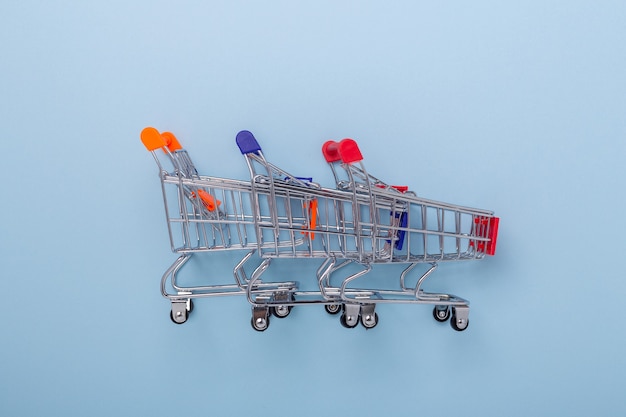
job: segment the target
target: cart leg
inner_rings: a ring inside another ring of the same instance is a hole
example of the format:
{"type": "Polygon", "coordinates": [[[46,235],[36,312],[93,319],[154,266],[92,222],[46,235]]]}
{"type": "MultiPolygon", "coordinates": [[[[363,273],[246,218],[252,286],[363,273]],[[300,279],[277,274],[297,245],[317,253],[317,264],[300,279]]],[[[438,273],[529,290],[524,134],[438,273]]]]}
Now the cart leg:
{"type": "Polygon", "coordinates": [[[469,306],[456,306],[452,308],[452,313],[450,321],[451,326],[454,330],[458,331],[462,331],[466,330],[469,324],[469,306]]]}

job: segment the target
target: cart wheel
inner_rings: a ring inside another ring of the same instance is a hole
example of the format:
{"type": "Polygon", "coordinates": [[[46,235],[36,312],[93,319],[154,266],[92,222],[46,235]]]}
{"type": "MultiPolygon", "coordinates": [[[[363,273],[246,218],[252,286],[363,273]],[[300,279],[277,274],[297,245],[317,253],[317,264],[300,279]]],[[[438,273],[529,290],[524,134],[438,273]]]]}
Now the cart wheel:
{"type": "Polygon", "coordinates": [[[186,322],[188,318],[188,313],[185,309],[185,313],[180,312],[179,311],[175,317],[173,310],[170,310],[170,318],[173,323],[178,324],[182,324],[186,322]]]}
{"type": "Polygon", "coordinates": [[[279,318],[283,318],[287,317],[290,313],[292,308],[291,306],[287,306],[279,305],[280,306],[272,307],[270,309],[270,313],[274,315],[275,317],[279,318]]]}
{"type": "Polygon", "coordinates": [[[375,327],[378,323],[378,317],[377,313],[374,313],[372,317],[372,315],[362,315],[360,319],[362,325],[367,329],[371,329],[375,327]]]}
{"type": "Polygon", "coordinates": [[[193,299],[189,299],[189,305],[188,314],[190,314],[194,309],[194,304],[193,299]]]}
{"type": "Polygon", "coordinates": [[[443,322],[447,321],[450,317],[450,308],[446,307],[444,308],[446,309],[441,308],[444,306],[435,306],[433,310],[433,315],[435,319],[439,322],[443,322]]]}
{"type": "Polygon", "coordinates": [[[457,331],[462,331],[466,330],[469,324],[469,319],[459,319],[458,321],[456,316],[453,312],[450,320],[450,324],[453,329],[457,331]]]}
{"type": "Polygon", "coordinates": [[[334,315],[338,314],[341,310],[341,304],[327,304],[324,306],[327,313],[333,315],[334,315]]]}
{"type": "Polygon", "coordinates": [[[258,319],[251,318],[251,324],[254,330],[261,332],[266,331],[269,326],[269,315],[264,318],[256,318],[258,319]]]}
{"type": "Polygon", "coordinates": [[[346,328],[351,328],[349,329],[356,327],[357,323],[358,325],[358,319],[357,321],[356,319],[354,324],[348,324],[347,321],[347,317],[345,313],[342,313],[340,317],[340,322],[342,326],[346,328]]]}

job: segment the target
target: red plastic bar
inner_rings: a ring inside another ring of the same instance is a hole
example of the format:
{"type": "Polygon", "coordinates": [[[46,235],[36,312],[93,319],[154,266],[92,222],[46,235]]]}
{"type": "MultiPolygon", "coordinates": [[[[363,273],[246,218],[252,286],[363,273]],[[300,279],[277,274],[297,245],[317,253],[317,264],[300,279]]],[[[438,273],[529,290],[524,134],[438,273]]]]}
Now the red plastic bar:
{"type": "Polygon", "coordinates": [[[495,255],[497,242],[499,223],[500,218],[496,217],[491,217],[489,220],[489,234],[488,238],[490,239],[487,245],[486,250],[486,254],[491,256],[495,255]]]}

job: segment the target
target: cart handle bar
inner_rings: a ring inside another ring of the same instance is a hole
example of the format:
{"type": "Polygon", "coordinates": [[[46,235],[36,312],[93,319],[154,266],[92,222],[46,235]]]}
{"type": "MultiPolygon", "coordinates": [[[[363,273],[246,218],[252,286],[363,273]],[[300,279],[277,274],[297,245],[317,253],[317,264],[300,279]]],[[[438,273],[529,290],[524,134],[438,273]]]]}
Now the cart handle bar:
{"type": "Polygon", "coordinates": [[[357,144],[353,139],[346,138],[338,142],[330,140],[324,143],[322,147],[322,152],[327,162],[331,163],[339,161],[340,159],[345,163],[352,163],[362,161],[363,157],[357,144]]]}
{"type": "Polygon", "coordinates": [[[167,132],[160,133],[155,127],[147,127],[142,130],[140,136],[142,142],[148,151],[153,151],[157,149],[167,147],[171,153],[172,152],[182,149],[182,147],[173,133],[167,132]]]}

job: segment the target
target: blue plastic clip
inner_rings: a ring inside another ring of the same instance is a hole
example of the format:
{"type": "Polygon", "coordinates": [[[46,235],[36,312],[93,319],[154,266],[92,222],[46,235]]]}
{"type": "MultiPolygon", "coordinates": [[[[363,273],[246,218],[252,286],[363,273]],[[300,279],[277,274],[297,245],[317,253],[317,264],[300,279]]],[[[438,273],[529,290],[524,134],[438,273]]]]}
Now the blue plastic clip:
{"type": "MultiPolygon", "coordinates": [[[[398,226],[402,228],[406,228],[408,223],[408,217],[406,212],[392,212],[391,211],[391,215],[395,217],[395,219],[399,219],[398,226]]],[[[403,247],[406,231],[404,230],[396,230],[396,237],[397,239],[395,243],[395,249],[401,251],[403,247]]],[[[387,240],[388,243],[391,243],[391,240],[387,240]]]]}
{"type": "Polygon", "coordinates": [[[244,130],[239,132],[236,136],[236,142],[242,154],[255,153],[261,151],[261,147],[251,132],[246,130],[244,130]]]}
{"type": "MultiPolygon", "coordinates": [[[[300,177],[296,176],[294,178],[300,181],[307,182],[312,182],[313,180],[313,178],[311,177],[300,177]]],[[[287,176],[283,179],[286,181],[290,181],[291,179],[292,178],[287,176]]]]}

